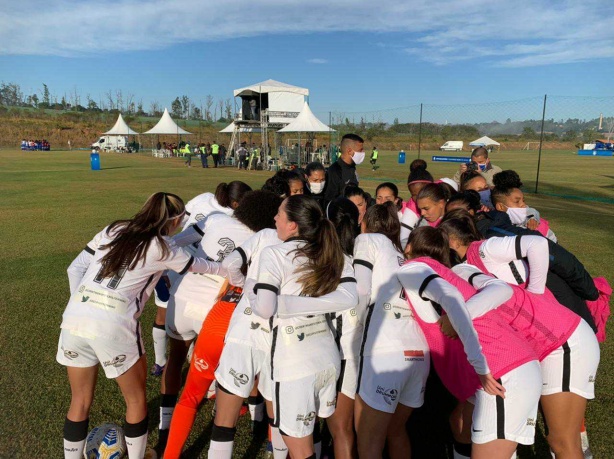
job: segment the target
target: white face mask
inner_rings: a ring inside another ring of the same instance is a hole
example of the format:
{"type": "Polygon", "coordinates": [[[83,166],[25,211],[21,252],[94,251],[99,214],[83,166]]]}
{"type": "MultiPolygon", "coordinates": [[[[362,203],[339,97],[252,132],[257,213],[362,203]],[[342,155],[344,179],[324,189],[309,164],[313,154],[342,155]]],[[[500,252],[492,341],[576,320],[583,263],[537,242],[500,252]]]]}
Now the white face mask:
{"type": "Polygon", "coordinates": [[[527,208],[508,208],[506,212],[509,216],[512,224],[519,225],[524,225],[527,219],[527,208]]]}
{"type": "Polygon", "coordinates": [[[359,152],[355,152],[352,158],[354,163],[357,165],[361,164],[364,161],[365,157],[365,152],[363,151],[359,152]]]}
{"type": "Polygon", "coordinates": [[[323,190],[326,182],[314,183],[310,183],[312,182],[308,183],[309,188],[312,193],[317,194],[321,193],[323,190]]]}

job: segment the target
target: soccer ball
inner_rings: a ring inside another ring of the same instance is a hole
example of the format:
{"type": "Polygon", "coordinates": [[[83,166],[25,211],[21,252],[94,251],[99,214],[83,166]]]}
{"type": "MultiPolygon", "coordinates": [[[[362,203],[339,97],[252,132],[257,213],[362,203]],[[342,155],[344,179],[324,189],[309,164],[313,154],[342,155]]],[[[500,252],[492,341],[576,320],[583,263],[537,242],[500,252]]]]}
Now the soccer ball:
{"type": "Polygon", "coordinates": [[[123,430],[117,425],[110,423],[106,423],[97,427],[93,428],[87,437],[84,455],[84,459],[119,459],[124,457],[127,450],[123,430]]]}

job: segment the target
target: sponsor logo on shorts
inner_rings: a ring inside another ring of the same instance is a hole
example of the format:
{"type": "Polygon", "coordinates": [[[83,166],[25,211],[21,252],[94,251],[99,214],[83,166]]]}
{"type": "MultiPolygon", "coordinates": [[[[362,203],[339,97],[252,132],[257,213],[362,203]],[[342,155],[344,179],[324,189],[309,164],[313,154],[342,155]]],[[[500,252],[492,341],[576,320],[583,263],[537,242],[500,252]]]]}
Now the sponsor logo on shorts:
{"type": "Polygon", "coordinates": [[[304,425],[307,426],[313,422],[315,420],[316,414],[314,411],[312,411],[305,415],[299,414],[296,419],[297,422],[303,422],[304,425]]]}
{"type": "Polygon", "coordinates": [[[588,382],[590,383],[594,383],[596,382],[596,378],[595,375],[589,375],[588,382]]]}
{"type": "Polygon", "coordinates": [[[483,432],[483,430],[481,429],[475,429],[472,425],[472,432],[479,433],[479,432],[483,432]]]}
{"type": "Polygon", "coordinates": [[[536,425],[536,420],[531,418],[527,418],[527,422],[526,425],[528,426],[535,427],[536,425]]]}
{"type": "Polygon", "coordinates": [[[77,352],[69,350],[64,350],[64,356],[67,358],[72,360],[73,359],[77,358],[79,355],[77,352]]]}
{"type": "Polygon", "coordinates": [[[251,315],[252,313],[252,309],[250,307],[246,307],[248,308],[245,308],[244,313],[246,315],[251,315]]]}
{"type": "Polygon", "coordinates": [[[424,361],[424,351],[420,350],[406,350],[405,349],[404,354],[405,361],[424,361]]]}
{"type": "Polygon", "coordinates": [[[235,385],[240,388],[240,385],[246,385],[249,381],[249,377],[246,375],[241,373],[237,373],[234,369],[231,368],[229,372],[230,375],[233,376],[235,385]]]}
{"type": "Polygon", "coordinates": [[[251,322],[251,329],[254,330],[258,329],[260,327],[260,323],[255,322],[251,322]]]}
{"type": "Polygon", "coordinates": [[[383,398],[385,402],[389,405],[391,405],[394,400],[395,402],[398,396],[398,391],[395,389],[386,389],[383,387],[378,385],[376,392],[378,394],[382,395],[383,398]]]}
{"type": "Polygon", "coordinates": [[[331,407],[336,406],[336,398],[335,398],[331,401],[327,401],[326,404],[327,407],[331,407]]]}
{"type": "Polygon", "coordinates": [[[197,371],[201,372],[205,371],[209,368],[209,364],[202,358],[200,358],[195,355],[194,358],[194,367],[195,367],[197,371]]]}
{"type": "Polygon", "coordinates": [[[70,448],[66,447],[64,448],[65,452],[69,453],[73,453],[78,451],[78,448],[70,448]]]}
{"type": "Polygon", "coordinates": [[[110,366],[117,367],[115,368],[122,366],[126,359],[126,355],[122,354],[121,354],[117,356],[116,356],[111,360],[103,362],[103,366],[105,367],[110,366]]]}

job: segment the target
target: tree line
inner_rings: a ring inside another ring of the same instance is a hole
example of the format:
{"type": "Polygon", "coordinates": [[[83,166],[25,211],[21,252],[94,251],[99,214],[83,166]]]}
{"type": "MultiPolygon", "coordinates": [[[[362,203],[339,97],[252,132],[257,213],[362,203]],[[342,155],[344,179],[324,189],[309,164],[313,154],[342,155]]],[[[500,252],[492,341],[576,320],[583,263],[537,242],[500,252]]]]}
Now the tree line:
{"type": "MultiPolygon", "coordinates": [[[[163,112],[163,105],[157,100],[152,101],[148,107],[144,107],[142,98],[137,100],[134,94],[125,92],[121,90],[109,90],[95,99],[88,93],[84,99],[75,86],[69,93],[59,95],[52,92],[47,84],[43,83],[38,92],[26,95],[19,84],[11,82],[0,82],[0,106],[7,107],[14,107],[90,113],[111,113],[118,112],[131,116],[145,116],[160,117],[163,112]]],[[[233,118],[233,108],[232,99],[215,99],[210,95],[206,96],[204,102],[192,100],[186,94],[175,98],[171,104],[171,115],[175,118],[182,119],[201,120],[209,122],[230,122],[233,118]]]]}

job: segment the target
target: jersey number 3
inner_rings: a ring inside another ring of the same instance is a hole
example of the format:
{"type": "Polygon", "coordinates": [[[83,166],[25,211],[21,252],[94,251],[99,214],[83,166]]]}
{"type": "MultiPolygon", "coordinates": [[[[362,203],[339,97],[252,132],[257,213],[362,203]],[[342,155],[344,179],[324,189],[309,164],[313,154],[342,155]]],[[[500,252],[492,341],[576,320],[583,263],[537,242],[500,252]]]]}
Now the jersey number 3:
{"type": "Polygon", "coordinates": [[[215,262],[222,262],[225,258],[227,256],[235,249],[235,245],[234,241],[229,238],[225,237],[226,238],[221,238],[217,243],[223,248],[217,252],[218,258],[215,262]]]}

